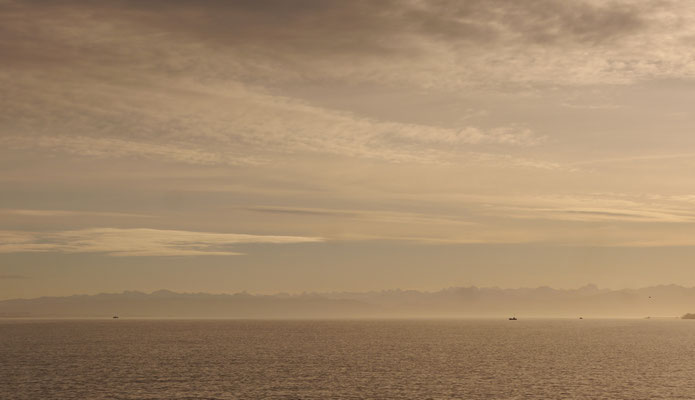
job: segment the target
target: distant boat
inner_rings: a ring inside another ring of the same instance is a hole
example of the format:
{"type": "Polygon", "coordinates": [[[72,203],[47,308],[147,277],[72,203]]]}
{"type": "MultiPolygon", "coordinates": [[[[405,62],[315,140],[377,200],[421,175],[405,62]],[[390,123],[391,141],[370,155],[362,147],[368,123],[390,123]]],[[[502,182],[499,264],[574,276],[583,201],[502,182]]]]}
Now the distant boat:
{"type": "Polygon", "coordinates": [[[512,321],[516,321],[518,319],[514,316],[509,318],[508,319],[512,321]]]}
{"type": "Polygon", "coordinates": [[[580,320],[584,318],[580,316],[579,318],[580,320]]]}
{"type": "Polygon", "coordinates": [[[116,319],[120,318],[119,317],[118,315],[115,315],[111,318],[116,319]]]}

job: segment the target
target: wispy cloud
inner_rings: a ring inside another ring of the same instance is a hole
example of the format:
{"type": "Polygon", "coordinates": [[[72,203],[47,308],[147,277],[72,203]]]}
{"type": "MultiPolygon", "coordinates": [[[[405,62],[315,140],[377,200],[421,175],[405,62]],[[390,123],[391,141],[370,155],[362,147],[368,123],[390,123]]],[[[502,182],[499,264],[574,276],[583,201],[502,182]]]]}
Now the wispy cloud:
{"type": "Polygon", "coordinates": [[[639,222],[646,223],[650,222],[673,223],[691,223],[695,222],[695,214],[686,210],[656,208],[643,208],[638,205],[630,209],[612,208],[564,208],[560,207],[556,208],[529,207],[525,208],[501,208],[497,210],[500,214],[506,213],[510,216],[518,218],[558,220],[586,222],[597,221],[608,221],[639,222]]]}
{"type": "Polygon", "coordinates": [[[586,194],[568,195],[522,195],[510,197],[504,196],[464,196],[460,199],[474,204],[483,204],[482,212],[487,215],[499,217],[558,220],[584,222],[603,221],[654,223],[695,223],[695,214],[688,204],[681,204],[690,197],[668,198],[656,198],[645,195],[634,195],[615,193],[602,193],[586,194]]]}
{"type": "Polygon", "coordinates": [[[637,162],[658,162],[667,160],[688,159],[695,159],[695,153],[676,153],[674,154],[647,154],[624,157],[617,157],[597,159],[587,160],[575,162],[571,164],[580,166],[585,165],[615,164],[637,162]]]}
{"type": "Polygon", "coordinates": [[[258,160],[250,156],[234,155],[223,152],[192,148],[191,144],[181,143],[177,145],[152,143],[146,141],[126,140],[104,137],[64,136],[57,137],[45,136],[9,136],[0,139],[0,143],[7,148],[27,150],[40,150],[60,151],[70,154],[88,157],[107,158],[116,158],[129,157],[181,162],[190,164],[209,165],[230,165],[259,164],[258,160]]]}
{"type": "Polygon", "coordinates": [[[29,277],[28,276],[12,274],[0,274],[0,280],[18,280],[29,279],[29,277]]]}
{"type": "Polygon", "coordinates": [[[212,255],[237,255],[242,254],[228,249],[230,245],[246,243],[260,243],[281,244],[319,242],[322,238],[291,236],[273,236],[165,230],[141,228],[133,229],[103,228],[86,229],[54,232],[34,232],[0,231],[0,253],[38,252],[85,253],[103,253],[113,256],[189,256],[212,255]]]}
{"type": "Polygon", "coordinates": [[[141,214],[112,212],[73,210],[57,210],[35,209],[4,209],[0,208],[0,214],[13,215],[32,217],[63,217],[86,216],[95,216],[121,218],[124,217],[149,218],[153,218],[155,216],[141,214]]]}
{"type": "MultiPolygon", "coordinates": [[[[248,85],[228,84],[215,88],[200,84],[177,82],[179,91],[163,90],[158,97],[150,98],[150,87],[125,89],[118,86],[119,97],[104,95],[103,88],[79,90],[79,104],[64,104],[62,89],[34,94],[30,85],[18,93],[7,106],[17,109],[7,125],[11,127],[0,141],[7,148],[27,150],[58,151],[87,157],[110,158],[135,157],[204,165],[250,165],[262,163],[273,156],[285,154],[313,153],[404,162],[442,163],[471,152],[478,146],[525,147],[542,144],[545,138],[522,126],[505,126],[489,129],[467,126],[454,128],[375,119],[313,105],[292,98],[269,94],[248,85]],[[79,118],[64,118],[77,108],[82,108],[79,118]],[[114,101],[130,103],[128,107],[112,107],[114,101]],[[181,98],[188,98],[190,102],[182,102],[181,98]]],[[[15,86],[9,78],[3,86],[15,86]]]]}
{"type": "Polygon", "coordinates": [[[246,208],[246,209],[254,212],[272,214],[281,214],[292,215],[300,217],[308,217],[312,216],[321,217],[330,217],[356,219],[366,220],[374,222],[380,222],[417,225],[474,225],[476,223],[461,217],[439,214],[433,214],[386,210],[353,209],[348,210],[317,208],[311,208],[255,206],[246,208]]]}
{"type": "MultiPolygon", "coordinates": [[[[245,165],[261,163],[283,154],[313,153],[413,163],[444,163],[468,154],[480,146],[523,147],[543,144],[544,136],[523,125],[510,123],[489,127],[462,124],[457,126],[406,122],[360,115],[310,103],[267,89],[278,75],[285,80],[303,81],[342,70],[347,63],[353,68],[364,63],[339,62],[326,52],[319,54],[328,65],[318,71],[300,60],[274,60],[279,51],[256,51],[281,44],[277,41],[256,42],[269,30],[286,29],[268,23],[284,11],[288,15],[282,17],[298,35],[330,46],[333,29],[323,32],[319,25],[306,24],[307,18],[347,29],[330,9],[336,7],[344,13],[366,19],[354,22],[382,35],[400,37],[411,33],[398,31],[401,22],[423,18],[435,22],[439,17],[436,5],[410,10],[422,17],[388,12],[383,6],[363,5],[380,16],[373,21],[366,10],[338,3],[290,10],[280,4],[264,10],[240,4],[196,6],[177,3],[165,6],[166,14],[184,17],[182,27],[172,27],[168,18],[161,19],[161,8],[133,4],[122,8],[107,6],[106,21],[96,21],[86,12],[75,11],[89,5],[71,1],[59,6],[43,5],[53,10],[48,14],[40,7],[11,1],[1,22],[8,40],[1,42],[0,51],[15,62],[0,67],[0,89],[7,94],[0,104],[7,112],[0,116],[3,127],[2,146],[29,151],[63,152],[87,157],[110,158],[135,157],[202,165],[245,165]],[[23,21],[30,16],[40,28],[28,33],[23,21]],[[237,35],[244,40],[223,41],[224,52],[210,44],[237,35]],[[220,15],[239,24],[218,24],[220,15]],[[212,35],[202,42],[199,35],[212,35]],[[389,22],[388,14],[398,19],[389,22]],[[247,23],[256,19],[261,25],[247,23]]],[[[394,65],[401,69],[401,63],[429,59],[424,57],[392,58],[386,53],[368,51],[370,41],[352,47],[356,57],[369,58],[382,54],[377,65],[394,65]]],[[[339,79],[351,82],[373,79],[373,72],[354,70],[339,79]]],[[[311,47],[288,41],[285,45],[295,47],[309,59],[317,56],[311,47]]],[[[414,33],[432,41],[444,33],[431,33],[433,27],[420,27],[414,33]]],[[[525,166],[534,167],[544,162],[526,162],[525,166]]]]}
{"type": "Polygon", "coordinates": [[[254,206],[252,207],[247,207],[246,209],[253,212],[272,214],[304,216],[319,216],[323,217],[327,216],[332,217],[344,217],[353,218],[360,215],[362,211],[350,210],[337,210],[331,209],[307,208],[268,206],[254,206]]]}

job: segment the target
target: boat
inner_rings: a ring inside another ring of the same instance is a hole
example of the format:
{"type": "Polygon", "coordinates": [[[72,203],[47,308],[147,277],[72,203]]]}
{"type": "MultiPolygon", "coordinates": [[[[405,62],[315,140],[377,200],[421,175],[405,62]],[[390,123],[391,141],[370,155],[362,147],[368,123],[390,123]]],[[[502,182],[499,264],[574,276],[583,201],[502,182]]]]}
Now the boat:
{"type": "Polygon", "coordinates": [[[118,315],[115,315],[111,318],[116,319],[120,318],[119,317],[118,315]]]}
{"type": "Polygon", "coordinates": [[[512,321],[516,321],[518,319],[514,316],[509,318],[508,319],[512,321]]]}

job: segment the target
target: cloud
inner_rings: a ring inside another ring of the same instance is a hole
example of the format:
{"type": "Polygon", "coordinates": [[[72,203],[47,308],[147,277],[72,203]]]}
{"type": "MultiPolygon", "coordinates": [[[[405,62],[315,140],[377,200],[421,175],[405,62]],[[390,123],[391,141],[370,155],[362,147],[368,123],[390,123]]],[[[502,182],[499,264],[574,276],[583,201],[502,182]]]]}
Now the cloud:
{"type": "Polygon", "coordinates": [[[208,150],[191,148],[190,144],[181,143],[177,145],[152,143],[114,138],[75,136],[59,136],[55,137],[49,136],[10,136],[0,139],[0,144],[12,149],[61,151],[70,154],[87,157],[104,158],[120,158],[129,157],[179,162],[197,165],[257,165],[260,161],[251,156],[235,155],[222,152],[216,152],[208,150]]]}
{"type": "Polygon", "coordinates": [[[127,157],[155,159],[201,165],[258,165],[282,155],[310,153],[383,160],[394,162],[446,163],[481,146],[490,146],[503,148],[537,146],[545,140],[527,127],[511,125],[488,129],[466,126],[456,128],[374,119],[308,104],[293,98],[269,94],[260,89],[239,83],[221,84],[217,87],[191,82],[177,82],[174,90],[162,82],[138,88],[107,86],[97,82],[70,82],[76,78],[68,76],[57,86],[51,82],[40,91],[33,90],[38,83],[21,83],[22,79],[0,80],[0,85],[14,88],[15,95],[0,102],[13,112],[0,117],[6,133],[0,140],[0,144],[10,149],[57,152],[100,158],[122,158],[127,157]],[[65,92],[72,92],[73,102],[65,103],[65,92]],[[158,92],[152,95],[153,85],[158,92]]]}
{"type": "Polygon", "coordinates": [[[695,216],[688,204],[679,204],[679,199],[669,198],[656,199],[644,196],[614,193],[595,194],[516,196],[512,197],[496,196],[468,196],[467,201],[486,205],[481,209],[484,214],[491,216],[530,219],[540,219],[583,222],[599,222],[603,221],[653,223],[682,223],[686,224],[695,222],[695,216]]]}
{"type": "Polygon", "coordinates": [[[521,148],[544,145],[546,137],[521,123],[506,123],[488,126],[425,124],[365,116],[300,100],[282,91],[283,84],[325,83],[387,85],[454,90],[491,81],[501,84],[526,70],[548,79],[568,68],[564,64],[553,73],[524,64],[531,53],[518,47],[543,42],[543,46],[558,47],[557,57],[568,52],[567,43],[605,43],[648,28],[639,7],[623,4],[565,3],[534,1],[519,5],[499,1],[465,4],[443,1],[370,2],[308,2],[289,6],[281,2],[145,2],[89,3],[78,1],[63,1],[55,3],[6,2],[0,20],[4,39],[0,40],[0,54],[11,62],[0,67],[0,89],[7,95],[0,99],[3,147],[27,152],[60,153],[97,158],[140,158],[199,165],[253,166],[307,154],[381,160],[396,163],[483,163],[538,169],[559,169],[558,163],[511,155],[521,148]],[[36,29],[26,29],[28,19],[36,29]]]}
{"type": "Polygon", "coordinates": [[[452,0],[357,2],[331,1],[309,1],[289,4],[275,0],[257,2],[165,1],[101,3],[70,1],[53,4],[13,2],[6,7],[4,50],[20,62],[32,64],[69,58],[85,61],[97,58],[144,69],[155,68],[162,71],[270,82],[311,81],[352,81],[416,85],[420,87],[460,88],[480,85],[624,83],[646,78],[691,76],[694,68],[688,64],[687,49],[695,15],[686,1],[571,1],[532,0],[521,2],[476,0],[463,2],[452,0]],[[17,15],[32,18],[41,28],[27,33],[17,15]],[[208,51],[208,57],[195,57],[201,50],[208,51]],[[42,42],[55,45],[53,49],[40,47],[42,42]],[[138,32],[119,39],[123,32],[138,32]],[[91,35],[81,35],[81,30],[88,30],[91,35]]]}
{"type": "Polygon", "coordinates": [[[354,217],[358,216],[358,212],[345,210],[332,210],[328,209],[306,208],[282,207],[275,207],[255,206],[253,207],[246,207],[247,210],[260,213],[272,214],[306,216],[318,216],[341,217],[354,217]]]}
{"type": "Polygon", "coordinates": [[[28,277],[23,275],[5,274],[0,274],[0,280],[16,280],[31,279],[28,277]]]}
{"type": "Polygon", "coordinates": [[[314,208],[282,207],[255,206],[245,208],[250,211],[260,213],[284,215],[290,215],[302,217],[329,217],[355,219],[359,219],[374,222],[380,222],[400,224],[424,225],[475,225],[475,223],[460,217],[440,214],[432,214],[409,212],[386,210],[367,210],[361,209],[342,210],[336,209],[314,208]]]}
{"type": "Polygon", "coordinates": [[[0,209],[0,214],[34,217],[63,217],[86,216],[98,216],[120,218],[125,217],[148,218],[154,217],[150,215],[128,213],[110,212],[90,211],[61,210],[29,209],[0,209]]]}
{"type": "Polygon", "coordinates": [[[690,159],[695,159],[695,153],[678,153],[676,154],[652,154],[623,157],[618,157],[599,159],[581,161],[572,163],[572,165],[588,165],[609,164],[613,164],[637,162],[661,162],[665,160],[690,159]]]}
{"type": "Polygon", "coordinates": [[[579,0],[575,1],[528,0],[523,2],[478,0],[385,1],[373,2],[317,1],[287,2],[271,0],[253,2],[177,1],[120,2],[99,3],[78,0],[57,2],[8,2],[2,8],[0,51],[13,67],[84,66],[107,63],[135,73],[158,71],[169,76],[186,75],[208,79],[241,80],[252,83],[323,82],[358,82],[458,89],[474,86],[508,87],[512,85],[582,85],[602,83],[624,83],[657,78],[690,78],[695,71],[688,50],[694,33],[695,12],[687,2],[674,0],[622,1],[579,0]],[[28,20],[36,29],[25,29],[28,20]]]}
{"type": "MultiPolygon", "coordinates": [[[[466,157],[478,147],[497,147],[530,147],[544,143],[544,136],[516,123],[489,127],[471,126],[440,126],[368,117],[311,104],[281,93],[283,85],[304,83],[390,85],[419,89],[458,90],[477,85],[503,87],[519,84],[590,84],[652,78],[692,76],[682,39],[690,34],[689,15],[679,2],[562,2],[541,0],[516,3],[503,1],[307,2],[289,5],[279,2],[131,2],[101,3],[70,1],[51,3],[5,2],[0,18],[0,56],[12,61],[0,67],[0,88],[6,95],[1,101],[4,146],[15,149],[65,152],[90,157],[135,157],[204,165],[256,165],[286,154],[313,153],[414,163],[448,163],[466,157]],[[35,29],[26,29],[29,19],[35,29]]],[[[546,168],[546,161],[509,159],[511,165],[546,168]]]]}
{"type": "Polygon", "coordinates": [[[0,253],[38,252],[85,253],[104,253],[111,256],[189,256],[212,255],[237,255],[242,254],[228,250],[229,245],[249,243],[259,243],[280,244],[320,242],[322,238],[312,237],[284,236],[272,236],[182,231],[178,230],[165,230],[141,228],[131,229],[105,228],[86,229],[52,232],[34,232],[0,231],[0,253]]]}

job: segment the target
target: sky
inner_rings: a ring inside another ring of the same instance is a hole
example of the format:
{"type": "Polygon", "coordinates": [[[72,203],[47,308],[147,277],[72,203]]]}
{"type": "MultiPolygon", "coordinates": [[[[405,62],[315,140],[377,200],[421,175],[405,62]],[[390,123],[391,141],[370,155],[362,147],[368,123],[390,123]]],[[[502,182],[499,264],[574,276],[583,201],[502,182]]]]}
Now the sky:
{"type": "Polygon", "coordinates": [[[0,299],[165,288],[185,292],[254,293],[379,290],[396,288],[430,290],[457,285],[575,288],[588,283],[615,289],[673,283],[695,287],[695,112],[695,4],[686,0],[595,1],[409,0],[398,1],[274,0],[31,1],[0,0],[0,299]]]}

